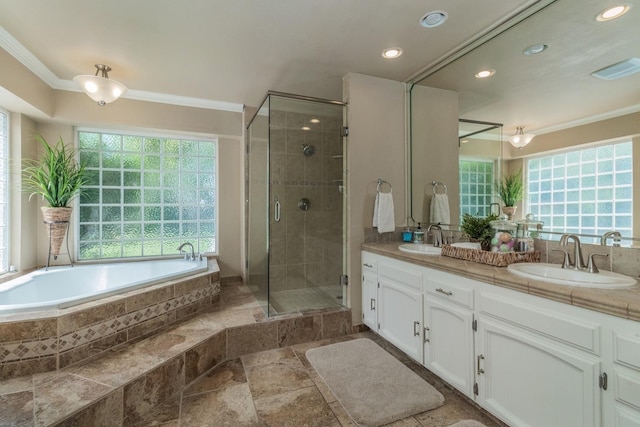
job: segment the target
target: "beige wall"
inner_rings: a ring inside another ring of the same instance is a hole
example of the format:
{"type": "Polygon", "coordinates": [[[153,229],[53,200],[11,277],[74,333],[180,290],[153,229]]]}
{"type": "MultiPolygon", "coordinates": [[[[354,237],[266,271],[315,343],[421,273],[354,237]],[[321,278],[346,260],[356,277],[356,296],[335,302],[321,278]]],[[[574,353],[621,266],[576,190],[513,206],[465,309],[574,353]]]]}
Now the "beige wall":
{"type": "MultiPolygon", "coordinates": [[[[34,132],[40,132],[49,142],[55,142],[60,135],[68,143],[74,141],[74,126],[106,129],[154,131],[164,133],[178,133],[186,135],[218,135],[219,141],[219,262],[222,276],[236,276],[242,274],[243,246],[242,218],[244,213],[243,192],[243,113],[182,106],[125,99],[100,107],[83,93],[54,90],[0,48],[0,80],[1,98],[10,104],[12,124],[10,137],[13,172],[22,157],[34,155],[35,145],[32,137],[34,132]]],[[[48,248],[46,233],[39,211],[40,202],[34,199],[29,203],[17,188],[12,194],[11,228],[12,232],[10,263],[21,269],[29,269],[46,263],[48,248]]],[[[73,240],[73,228],[70,232],[70,244],[73,240]]],[[[67,262],[62,255],[58,262],[67,262]]]]}
{"type": "Polygon", "coordinates": [[[378,178],[385,179],[393,185],[393,189],[396,226],[406,225],[406,208],[405,191],[406,187],[405,148],[405,85],[399,82],[366,76],[359,74],[348,74],[344,79],[344,100],[348,103],[347,122],[350,132],[347,142],[347,227],[348,231],[347,252],[347,269],[350,281],[346,303],[351,307],[354,325],[362,323],[361,290],[361,262],[360,247],[364,240],[364,228],[372,227],[373,209],[378,178]]]}

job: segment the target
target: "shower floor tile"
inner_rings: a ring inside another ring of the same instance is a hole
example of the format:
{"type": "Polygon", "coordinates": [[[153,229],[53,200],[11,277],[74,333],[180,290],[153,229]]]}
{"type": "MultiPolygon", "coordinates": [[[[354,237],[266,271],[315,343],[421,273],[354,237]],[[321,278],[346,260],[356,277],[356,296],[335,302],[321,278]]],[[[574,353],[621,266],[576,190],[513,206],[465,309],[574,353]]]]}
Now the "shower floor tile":
{"type": "Polygon", "coordinates": [[[322,287],[295,289],[271,292],[270,303],[275,314],[282,313],[287,313],[306,310],[314,310],[334,307],[338,307],[342,305],[341,292],[340,288],[333,286],[322,287]]]}

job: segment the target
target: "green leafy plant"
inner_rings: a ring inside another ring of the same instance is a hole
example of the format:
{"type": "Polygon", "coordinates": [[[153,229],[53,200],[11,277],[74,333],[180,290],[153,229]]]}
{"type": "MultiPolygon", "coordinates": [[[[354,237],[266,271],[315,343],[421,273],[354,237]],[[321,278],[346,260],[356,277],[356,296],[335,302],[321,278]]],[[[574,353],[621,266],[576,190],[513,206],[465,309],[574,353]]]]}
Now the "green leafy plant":
{"type": "Polygon", "coordinates": [[[498,219],[498,215],[491,214],[486,217],[476,217],[466,213],[463,216],[461,226],[462,231],[470,238],[479,241],[483,249],[488,250],[493,235],[490,222],[498,219]]]}
{"type": "Polygon", "coordinates": [[[504,176],[500,181],[496,182],[496,191],[506,206],[515,206],[524,196],[524,183],[522,177],[522,169],[511,175],[504,176]]]}
{"type": "Polygon", "coordinates": [[[35,195],[39,195],[47,202],[50,207],[67,207],[70,201],[81,194],[83,185],[87,182],[87,172],[84,165],[79,164],[76,160],[77,151],[73,148],[65,145],[61,136],[55,145],[50,146],[41,135],[36,135],[35,139],[45,150],[40,160],[26,160],[22,173],[24,190],[30,194],[29,199],[35,195]]]}

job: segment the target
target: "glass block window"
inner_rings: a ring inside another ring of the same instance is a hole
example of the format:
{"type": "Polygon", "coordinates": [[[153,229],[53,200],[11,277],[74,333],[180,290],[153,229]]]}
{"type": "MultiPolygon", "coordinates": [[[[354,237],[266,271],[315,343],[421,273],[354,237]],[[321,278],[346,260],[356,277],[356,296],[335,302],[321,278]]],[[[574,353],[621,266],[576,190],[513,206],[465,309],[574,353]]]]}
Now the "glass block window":
{"type": "Polygon", "coordinates": [[[599,235],[611,230],[616,230],[625,235],[632,235],[632,143],[628,141],[614,144],[587,148],[528,160],[528,210],[544,223],[545,230],[567,233],[575,233],[599,235]]]}
{"type": "Polygon", "coordinates": [[[192,243],[196,252],[217,252],[217,140],[199,140],[79,130],[78,135],[80,160],[85,163],[89,172],[89,179],[79,204],[78,258],[82,260],[95,259],[159,256],[179,254],[176,249],[181,243],[188,241],[192,243]]]}
{"type": "Polygon", "coordinates": [[[494,176],[494,163],[492,160],[462,159],[459,161],[460,199],[460,224],[464,214],[467,213],[474,216],[486,216],[490,214],[490,205],[493,200],[494,176]]]}
{"type": "Polygon", "coordinates": [[[8,221],[9,209],[8,174],[9,142],[9,116],[8,112],[4,110],[0,110],[0,272],[6,272],[8,269],[9,258],[8,247],[8,221]]]}

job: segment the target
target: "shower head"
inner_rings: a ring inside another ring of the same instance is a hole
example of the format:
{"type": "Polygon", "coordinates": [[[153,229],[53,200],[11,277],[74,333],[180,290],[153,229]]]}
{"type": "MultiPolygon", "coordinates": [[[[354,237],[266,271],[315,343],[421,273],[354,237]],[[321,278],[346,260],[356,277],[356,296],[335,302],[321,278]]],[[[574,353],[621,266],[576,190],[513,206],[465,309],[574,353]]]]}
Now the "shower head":
{"type": "Polygon", "coordinates": [[[303,154],[306,156],[311,156],[315,153],[315,149],[316,149],[314,145],[302,144],[303,154]]]}

